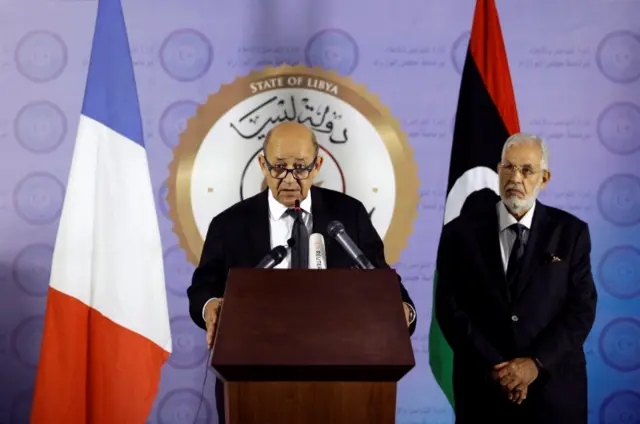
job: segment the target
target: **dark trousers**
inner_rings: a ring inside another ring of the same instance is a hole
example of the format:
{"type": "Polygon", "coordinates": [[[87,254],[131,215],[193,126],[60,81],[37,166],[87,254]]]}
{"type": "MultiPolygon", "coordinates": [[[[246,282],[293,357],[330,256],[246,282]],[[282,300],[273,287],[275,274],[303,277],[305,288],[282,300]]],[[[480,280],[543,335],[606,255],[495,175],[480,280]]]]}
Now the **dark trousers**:
{"type": "Polygon", "coordinates": [[[218,419],[218,424],[225,424],[225,412],[224,403],[225,405],[224,396],[224,383],[220,380],[216,378],[215,389],[215,394],[216,404],[218,419]]]}

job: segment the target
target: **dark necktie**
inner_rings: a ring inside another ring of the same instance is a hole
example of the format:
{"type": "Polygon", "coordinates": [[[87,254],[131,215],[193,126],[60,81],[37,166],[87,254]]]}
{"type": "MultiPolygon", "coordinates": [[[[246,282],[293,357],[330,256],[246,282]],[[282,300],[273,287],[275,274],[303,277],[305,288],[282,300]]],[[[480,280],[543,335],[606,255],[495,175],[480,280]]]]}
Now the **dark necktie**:
{"type": "Polygon", "coordinates": [[[302,217],[303,212],[297,213],[294,209],[290,209],[286,212],[295,219],[294,220],[292,231],[292,238],[295,243],[291,251],[291,268],[308,268],[308,253],[309,235],[306,226],[302,217]]]}
{"type": "Polygon", "coordinates": [[[508,228],[516,234],[516,238],[512,248],[507,267],[507,281],[509,286],[513,286],[516,279],[517,279],[522,263],[522,259],[524,255],[525,247],[524,233],[526,228],[521,224],[515,223],[508,228]]]}

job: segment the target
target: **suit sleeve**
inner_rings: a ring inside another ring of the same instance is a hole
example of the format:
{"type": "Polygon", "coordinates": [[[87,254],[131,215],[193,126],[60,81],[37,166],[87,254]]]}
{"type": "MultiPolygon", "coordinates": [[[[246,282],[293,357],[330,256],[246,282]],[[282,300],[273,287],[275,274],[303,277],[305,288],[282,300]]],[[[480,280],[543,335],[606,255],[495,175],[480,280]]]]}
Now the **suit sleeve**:
{"type": "Polygon", "coordinates": [[[453,243],[450,227],[444,226],[440,240],[437,256],[437,278],[435,292],[435,316],[444,336],[454,352],[465,352],[469,354],[474,354],[478,361],[486,366],[488,370],[503,361],[502,355],[485,337],[474,325],[471,318],[465,309],[463,299],[465,292],[457,273],[456,251],[460,250],[453,243]]]}
{"type": "Polygon", "coordinates": [[[191,317],[195,324],[204,329],[206,327],[203,317],[203,309],[207,301],[213,298],[222,297],[225,291],[227,274],[223,238],[220,224],[215,218],[210,225],[204,243],[200,261],[193,274],[191,285],[187,290],[187,294],[189,301],[189,310],[191,317]]]}
{"type": "MultiPolygon", "coordinates": [[[[358,224],[358,238],[359,246],[375,268],[391,268],[386,261],[383,242],[373,224],[363,204],[358,202],[357,220],[358,224]]],[[[418,316],[415,306],[408,292],[402,283],[401,277],[398,274],[398,278],[400,285],[402,301],[408,304],[412,308],[415,313],[415,319],[409,326],[409,331],[412,336],[416,328],[418,316]]]]}
{"type": "Polygon", "coordinates": [[[565,307],[561,314],[551,323],[534,343],[532,350],[532,356],[538,359],[546,370],[552,371],[555,365],[559,363],[564,355],[571,351],[581,349],[593,325],[595,318],[597,299],[597,294],[592,274],[590,257],[591,249],[591,243],[588,225],[584,224],[576,240],[574,251],[571,260],[571,264],[568,299],[565,307]]]}

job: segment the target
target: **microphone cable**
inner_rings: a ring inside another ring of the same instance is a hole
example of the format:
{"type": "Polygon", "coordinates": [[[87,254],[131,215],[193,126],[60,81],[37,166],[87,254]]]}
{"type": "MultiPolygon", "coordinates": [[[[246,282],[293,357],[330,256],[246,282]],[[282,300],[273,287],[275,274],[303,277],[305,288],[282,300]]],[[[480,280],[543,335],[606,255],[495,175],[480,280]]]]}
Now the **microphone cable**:
{"type": "Polygon", "coordinates": [[[202,404],[204,400],[204,394],[205,386],[207,379],[209,369],[209,365],[211,362],[213,354],[213,347],[209,352],[207,361],[205,363],[205,373],[202,384],[200,398],[199,402],[198,407],[195,414],[193,424],[197,424],[199,413],[202,406],[202,404]]]}

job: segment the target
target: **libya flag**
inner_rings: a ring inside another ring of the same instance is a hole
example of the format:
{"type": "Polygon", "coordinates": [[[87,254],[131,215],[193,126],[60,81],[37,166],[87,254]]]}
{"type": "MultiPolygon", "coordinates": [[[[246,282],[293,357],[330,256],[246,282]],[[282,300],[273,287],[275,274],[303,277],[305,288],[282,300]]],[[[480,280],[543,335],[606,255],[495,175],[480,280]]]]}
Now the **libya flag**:
{"type": "MultiPolygon", "coordinates": [[[[511,78],[496,6],[494,0],[478,0],[475,9],[469,45],[465,60],[460,87],[450,161],[445,210],[444,225],[461,214],[471,214],[487,207],[494,207],[499,199],[497,165],[500,160],[502,147],[508,136],[520,131],[511,78]]],[[[435,314],[435,290],[438,283],[436,269],[434,279],[434,298],[429,339],[429,352],[431,371],[452,406],[454,405],[452,377],[453,371],[453,353],[442,333],[435,314]]]]}

